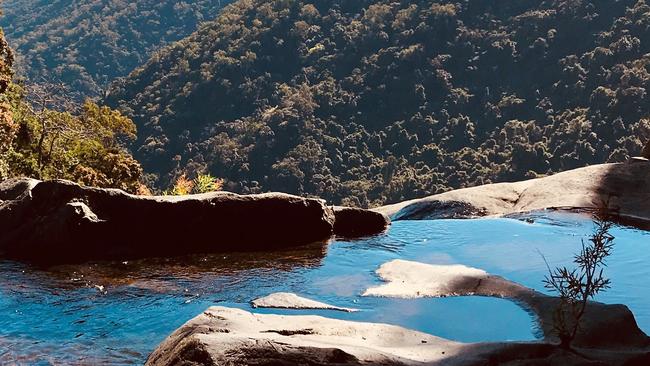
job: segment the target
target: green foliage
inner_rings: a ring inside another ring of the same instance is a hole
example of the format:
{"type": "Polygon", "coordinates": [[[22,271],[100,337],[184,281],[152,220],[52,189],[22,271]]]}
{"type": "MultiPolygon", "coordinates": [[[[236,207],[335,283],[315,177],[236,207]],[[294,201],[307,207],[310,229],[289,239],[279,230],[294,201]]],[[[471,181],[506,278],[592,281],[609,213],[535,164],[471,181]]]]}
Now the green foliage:
{"type": "Polygon", "coordinates": [[[200,174],[193,180],[187,178],[186,174],[181,174],[176,180],[173,185],[168,191],[164,192],[165,195],[181,196],[183,195],[207,193],[221,190],[223,186],[223,180],[214,177],[208,174],[200,174]]]}
{"type": "Polygon", "coordinates": [[[7,156],[16,134],[18,127],[13,118],[11,107],[7,93],[9,87],[13,76],[13,65],[14,59],[13,52],[6,40],[2,29],[0,29],[0,180],[9,174],[9,165],[7,156]]]}
{"type": "Polygon", "coordinates": [[[221,5],[222,0],[201,0],[185,2],[152,0],[124,1],[111,0],[107,1],[91,0],[72,1],[62,0],[4,0],[5,15],[0,22],[20,57],[21,70],[30,81],[62,81],[86,96],[96,96],[114,79],[125,75],[144,62],[159,46],[173,42],[193,32],[199,23],[216,15],[221,5]]]}
{"type": "Polygon", "coordinates": [[[614,245],[614,238],[610,233],[613,223],[605,217],[598,217],[595,222],[596,230],[587,243],[583,242],[581,252],[574,257],[576,268],[572,269],[561,267],[554,270],[549,269],[549,273],[544,280],[545,287],[557,293],[560,298],[560,304],[555,314],[554,321],[554,328],[561,342],[561,347],[569,349],[580,327],[580,321],[585,312],[588,301],[593,298],[599,293],[610,287],[610,280],[603,275],[603,269],[606,265],[606,259],[610,255],[614,245]]]}
{"type": "Polygon", "coordinates": [[[42,179],[67,179],[86,185],[102,187],[118,188],[131,192],[137,192],[141,185],[142,168],[126,149],[126,143],[135,138],[135,126],[130,119],[107,107],[101,107],[90,101],[86,101],[77,112],[60,111],[41,105],[37,106],[37,102],[28,100],[24,94],[24,89],[18,85],[12,84],[8,98],[11,103],[10,108],[18,132],[0,160],[0,178],[15,176],[27,176],[42,179]]]}
{"type": "Polygon", "coordinates": [[[3,30],[0,27],[0,94],[5,93],[12,79],[13,74],[13,70],[12,68],[14,60],[13,52],[8,43],[5,39],[3,30]]]}
{"type": "Polygon", "coordinates": [[[130,115],[139,127],[138,156],[147,170],[160,175],[163,187],[184,171],[191,175],[208,170],[226,178],[227,189],[247,193],[271,189],[320,196],[336,203],[371,206],[479,184],[523,179],[605,161],[620,161],[640,152],[650,132],[644,125],[650,113],[650,7],[644,1],[630,0],[597,2],[560,0],[546,1],[526,0],[511,2],[476,1],[300,0],[292,1],[240,0],[226,7],[220,16],[187,38],[161,50],[128,77],[113,84],[106,102],[130,115]]]}
{"type": "Polygon", "coordinates": [[[194,181],[194,190],[193,188],[194,193],[207,193],[221,190],[223,185],[223,181],[212,176],[208,174],[199,174],[194,181]]]}

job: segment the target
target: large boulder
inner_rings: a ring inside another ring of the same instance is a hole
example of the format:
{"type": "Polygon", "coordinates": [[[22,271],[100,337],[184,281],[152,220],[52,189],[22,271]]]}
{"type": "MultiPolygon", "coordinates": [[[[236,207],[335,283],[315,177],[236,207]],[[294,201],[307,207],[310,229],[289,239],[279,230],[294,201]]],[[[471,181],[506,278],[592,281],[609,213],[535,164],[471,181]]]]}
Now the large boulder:
{"type": "Polygon", "coordinates": [[[167,256],[199,252],[242,251],[267,250],[295,246],[329,239],[334,232],[334,212],[321,200],[303,198],[286,194],[274,193],[247,196],[221,192],[179,197],[146,197],[130,195],[120,190],[82,187],[69,181],[52,181],[44,182],[28,179],[14,179],[0,183],[0,252],[4,257],[40,262],[70,262],[94,259],[121,259],[138,257],[167,256]]]}
{"type": "Polygon", "coordinates": [[[318,316],[288,316],[255,314],[239,309],[220,307],[212,307],[185,324],[170,336],[148,357],[147,366],[196,365],[354,365],[367,364],[400,365],[421,361],[444,358],[445,350],[448,354],[457,352],[459,344],[430,335],[391,325],[352,322],[325,318],[318,316]]]}
{"type": "Polygon", "coordinates": [[[302,316],[255,314],[239,309],[220,307],[212,307],[182,326],[160,344],[147,360],[146,366],[203,365],[207,366],[226,365],[238,366],[242,365],[338,365],[445,365],[449,366],[490,365],[645,365],[650,361],[647,347],[631,346],[627,348],[605,348],[595,349],[579,348],[572,352],[565,351],[554,345],[542,342],[460,343],[393,325],[347,321],[308,315],[302,316]]]}
{"type": "Polygon", "coordinates": [[[606,203],[619,214],[620,218],[627,220],[632,224],[646,226],[650,219],[650,162],[636,162],[635,163],[601,164],[572,170],[541,178],[512,183],[501,183],[456,190],[423,198],[380,207],[376,211],[387,215],[394,220],[432,219],[441,218],[465,218],[514,214],[546,209],[599,209],[606,203]]]}
{"type": "Polygon", "coordinates": [[[336,206],[333,208],[335,217],[334,232],[337,236],[347,238],[354,238],[378,234],[384,232],[388,227],[390,223],[390,219],[385,215],[381,213],[365,209],[336,206]]]}

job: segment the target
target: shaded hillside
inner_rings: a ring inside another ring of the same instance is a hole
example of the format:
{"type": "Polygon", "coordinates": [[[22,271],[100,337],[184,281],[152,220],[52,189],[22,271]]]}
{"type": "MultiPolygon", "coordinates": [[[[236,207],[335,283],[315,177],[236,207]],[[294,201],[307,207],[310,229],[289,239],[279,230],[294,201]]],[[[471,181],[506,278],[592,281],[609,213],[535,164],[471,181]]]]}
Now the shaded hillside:
{"type": "Polygon", "coordinates": [[[364,206],[397,201],[455,188],[499,181],[510,181],[599,162],[624,160],[629,154],[638,154],[650,133],[648,89],[649,84],[650,7],[642,1],[625,0],[597,2],[574,0],[469,1],[446,1],[242,0],[232,4],[215,20],[187,38],[159,52],[127,79],[113,85],[107,102],[126,111],[139,125],[138,155],[147,170],[161,174],[161,185],[186,171],[190,174],[207,170],[226,179],[229,189],[246,192],[276,190],[317,195],[334,201],[364,206]]]}
{"type": "MultiPolygon", "coordinates": [[[[57,85],[43,84],[24,86],[13,82],[14,72],[14,55],[0,27],[0,183],[8,178],[21,177],[33,177],[47,180],[60,179],[73,180],[85,185],[115,188],[146,194],[147,190],[142,183],[142,168],[126,148],[127,143],[135,138],[136,126],[130,119],[107,107],[98,105],[89,100],[82,104],[76,104],[66,98],[65,93],[56,93],[57,85]]],[[[10,198],[2,197],[2,201],[10,198]]]]}
{"type": "Polygon", "coordinates": [[[148,59],[151,52],[160,46],[182,38],[196,30],[198,23],[215,18],[221,4],[221,0],[169,1],[139,0],[135,1],[106,0],[5,0],[2,5],[5,13],[0,20],[0,25],[19,56],[18,68],[31,80],[52,79],[61,80],[69,84],[76,90],[88,95],[99,93],[114,78],[125,75],[148,59]]]}

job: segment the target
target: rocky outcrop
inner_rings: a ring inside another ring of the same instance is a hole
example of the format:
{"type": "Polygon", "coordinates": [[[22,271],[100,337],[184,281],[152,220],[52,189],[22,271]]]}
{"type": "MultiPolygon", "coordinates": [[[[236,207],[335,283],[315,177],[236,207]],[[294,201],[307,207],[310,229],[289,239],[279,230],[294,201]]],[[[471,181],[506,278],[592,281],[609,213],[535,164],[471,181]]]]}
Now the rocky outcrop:
{"type": "Polygon", "coordinates": [[[253,314],[244,310],[220,307],[211,307],[202,314],[188,322],[166,339],[150,356],[146,364],[152,366],[162,366],[183,364],[214,365],[353,365],[372,363],[390,365],[398,365],[442,358],[441,355],[458,352],[459,344],[430,335],[390,325],[342,321],[315,316],[286,316],[253,314]]]}
{"type": "MultiPolygon", "coordinates": [[[[362,295],[412,299],[412,298],[474,295],[507,298],[514,300],[535,314],[546,341],[557,342],[554,330],[554,318],[560,302],[559,298],[545,295],[531,289],[498,276],[489,274],[482,270],[460,265],[435,265],[403,260],[394,260],[384,264],[376,272],[387,283],[369,289],[362,295]]],[[[609,305],[591,301],[587,307],[578,333],[574,341],[574,345],[590,348],[605,348],[609,349],[634,347],[645,348],[650,346],[650,339],[638,327],[631,311],[625,305],[609,305]]]]}
{"type": "Polygon", "coordinates": [[[539,342],[521,343],[513,342],[464,344],[393,325],[338,320],[315,316],[292,316],[255,314],[239,309],[220,307],[212,307],[185,324],[159,345],[146,362],[146,366],[199,365],[413,365],[569,365],[646,365],[650,360],[647,348],[631,346],[627,348],[578,349],[574,352],[566,352],[550,344],[539,342]]]}
{"type": "Polygon", "coordinates": [[[198,252],[269,250],[300,245],[330,239],[334,229],[334,213],[323,201],[276,193],[244,196],[230,193],[216,193],[179,197],[145,197],[131,195],[119,190],[82,187],[68,181],[53,181],[43,182],[27,179],[15,179],[0,183],[0,252],[4,257],[40,262],[56,263],[80,261],[92,259],[119,259],[156,256],[168,256],[198,252]]]}
{"type": "Polygon", "coordinates": [[[340,307],[302,297],[295,294],[282,292],[283,293],[274,293],[264,297],[253,300],[251,303],[253,307],[268,308],[297,309],[311,309],[330,310],[348,312],[355,312],[359,309],[340,307]]]}
{"type": "Polygon", "coordinates": [[[378,234],[383,232],[389,227],[390,221],[386,215],[374,211],[356,208],[336,206],[333,208],[335,216],[334,232],[337,236],[347,238],[355,238],[378,234]]]}
{"type": "Polygon", "coordinates": [[[506,215],[546,209],[595,209],[601,207],[607,201],[611,209],[616,209],[621,218],[642,224],[650,222],[650,163],[641,161],[632,163],[608,164],[596,165],[564,172],[546,177],[513,183],[501,183],[456,190],[432,196],[377,208],[376,211],[387,215],[394,220],[453,218],[466,218],[496,215],[506,215]]]}

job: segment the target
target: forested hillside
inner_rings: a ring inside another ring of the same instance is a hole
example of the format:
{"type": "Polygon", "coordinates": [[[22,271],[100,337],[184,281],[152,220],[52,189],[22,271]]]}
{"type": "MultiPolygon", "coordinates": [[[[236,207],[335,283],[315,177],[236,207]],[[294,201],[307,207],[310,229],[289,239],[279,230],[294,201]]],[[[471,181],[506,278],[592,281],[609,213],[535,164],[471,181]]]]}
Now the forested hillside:
{"type": "Polygon", "coordinates": [[[34,84],[27,86],[13,81],[14,54],[0,27],[0,181],[14,177],[30,177],[40,179],[66,179],[93,186],[118,188],[135,193],[147,194],[148,190],[142,184],[142,167],[130,154],[126,147],[127,143],[135,138],[136,127],[131,120],[116,111],[88,100],[81,104],[69,99],[64,93],[56,93],[58,86],[54,84],[34,84]]]}
{"type": "Polygon", "coordinates": [[[623,160],[640,151],[649,134],[650,7],[643,1],[520,0],[512,1],[264,0],[240,0],[225,9],[219,17],[187,38],[159,52],[127,79],[112,86],[107,101],[130,115],[139,126],[138,153],[146,170],[160,173],[162,186],[184,172],[190,175],[206,171],[226,179],[226,188],[246,192],[277,190],[321,196],[334,202],[367,206],[483,183],[517,180],[594,163],[623,160]]]}
{"type": "Polygon", "coordinates": [[[182,38],[196,30],[199,23],[215,17],[223,0],[170,1],[150,0],[124,1],[120,0],[5,0],[2,4],[4,15],[0,20],[0,26],[4,28],[5,34],[18,56],[17,68],[31,81],[58,80],[68,83],[74,90],[86,95],[96,95],[116,77],[124,76],[148,59],[152,51],[163,45],[182,38]]]}

